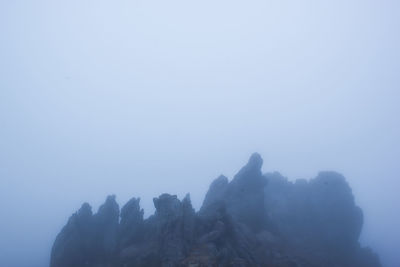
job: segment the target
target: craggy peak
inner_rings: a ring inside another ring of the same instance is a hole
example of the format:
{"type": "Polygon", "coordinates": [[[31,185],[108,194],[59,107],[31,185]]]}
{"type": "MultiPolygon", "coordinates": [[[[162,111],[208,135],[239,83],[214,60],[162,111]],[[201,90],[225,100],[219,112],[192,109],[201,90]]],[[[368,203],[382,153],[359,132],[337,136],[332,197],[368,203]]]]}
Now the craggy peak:
{"type": "Polygon", "coordinates": [[[233,266],[320,267],[381,267],[378,256],[370,249],[360,246],[359,239],[363,223],[363,212],[355,203],[351,189],[342,175],[334,172],[321,172],[314,179],[291,182],[278,173],[261,173],[263,161],[259,154],[253,153],[246,165],[230,180],[222,175],[212,182],[199,211],[193,209],[189,193],[181,200],[175,195],[163,194],[153,199],[156,212],[145,220],[143,209],[140,208],[140,198],[132,198],[120,209],[115,196],[109,196],[94,215],[89,203],[84,203],[80,209],[72,215],[55,240],[51,253],[50,267],[168,267],[179,266],[202,267],[233,266]]]}

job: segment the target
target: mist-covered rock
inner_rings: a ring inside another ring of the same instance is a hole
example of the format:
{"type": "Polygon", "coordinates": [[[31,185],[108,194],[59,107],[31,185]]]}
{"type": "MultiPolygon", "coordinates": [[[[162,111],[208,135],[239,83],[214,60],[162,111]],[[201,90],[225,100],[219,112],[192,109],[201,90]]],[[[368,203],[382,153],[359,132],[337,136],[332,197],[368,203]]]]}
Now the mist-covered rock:
{"type": "Polygon", "coordinates": [[[361,248],[358,242],[363,223],[363,214],[361,209],[355,204],[351,189],[343,176],[335,172],[320,172],[317,177],[309,181],[301,180],[290,182],[278,173],[264,174],[269,184],[265,188],[265,205],[270,223],[275,227],[282,238],[286,240],[285,244],[292,254],[298,255],[319,266],[379,266],[379,260],[372,252],[365,253],[366,249],[361,248]]]}
{"type": "Polygon", "coordinates": [[[342,175],[334,172],[322,172],[314,179],[291,182],[278,173],[262,174],[261,169],[263,161],[260,155],[256,153],[250,157],[249,161],[230,181],[223,175],[212,182],[198,213],[192,207],[189,194],[181,201],[175,195],[165,194],[153,199],[156,210],[154,214],[144,220],[139,198],[132,198],[120,210],[114,196],[109,196],[96,214],[92,213],[91,207],[86,203],[72,216],[57,237],[52,248],[50,267],[116,267],[159,266],[167,267],[178,266],[311,266],[344,267],[357,266],[380,267],[379,258],[371,249],[361,247],[358,241],[363,223],[363,213],[355,204],[351,189],[342,175]]]}

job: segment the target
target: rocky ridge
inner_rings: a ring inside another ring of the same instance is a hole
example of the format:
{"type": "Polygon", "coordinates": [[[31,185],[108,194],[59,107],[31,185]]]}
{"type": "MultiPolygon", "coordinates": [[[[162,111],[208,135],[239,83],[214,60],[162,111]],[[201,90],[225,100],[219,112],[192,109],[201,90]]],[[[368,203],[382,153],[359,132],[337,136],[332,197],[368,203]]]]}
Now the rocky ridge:
{"type": "Polygon", "coordinates": [[[221,176],[212,182],[198,213],[192,207],[189,194],[181,201],[175,195],[165,194],[153,199],[156,212],[151,216],[144,220],[139,198],[132,198],[120,210],[114,196],[109,196],[96,214],[92,213],[90,205],[86,203],[74,214],[70,218],[54,242],[51,254],[50,267],[113,267],[160,266],[164,267],[181,266],[199,267],[206,266],[309,266],[346,267],[355,266],[376,267],[380,266],[378,256],[368,248],[361,247],[358,241],[363,222],[362,210],[355,205],[351,189],[342,175],[334,172],[321,172],[315,179],[290,182],[278,173],[262,174],[261,169],[264,160],[256,152],[230,182],[225,176],[221,176]]]}

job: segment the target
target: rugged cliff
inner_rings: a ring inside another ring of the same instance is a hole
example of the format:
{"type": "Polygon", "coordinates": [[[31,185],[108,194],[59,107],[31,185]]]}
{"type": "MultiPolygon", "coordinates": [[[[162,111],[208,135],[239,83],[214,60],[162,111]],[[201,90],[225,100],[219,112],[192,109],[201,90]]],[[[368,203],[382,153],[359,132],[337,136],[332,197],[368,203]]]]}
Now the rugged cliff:
{"type": "Polygon", "coordinates": [[[165,194],[153,199],[156,210],[155,214],[146,219],[143,218],[143,210],[139,207],[140,199],[133,198],[120,209],[113,196],[109,196],[95,215],[87,202],[72,216],[57,237],[52,248],[50,267],[84,267],[189,266],[290,266],[375,267],[380,266],[378,256],[368,248],[362,248],[358,241],[363,222],[362,210],[355,205],[351,190],[342,175],[332,172],[322,172],[316,178],[309,181],[299,180],[294,183],[288,181],[278,173],[261,174],[262,158],[257,154],[253,154],[247,163],[230,182],[226,177],[220,176],[211,184],[200,210],[196,212],[192,207],[189,194],[181,201],[174,195],[165,194]]]}

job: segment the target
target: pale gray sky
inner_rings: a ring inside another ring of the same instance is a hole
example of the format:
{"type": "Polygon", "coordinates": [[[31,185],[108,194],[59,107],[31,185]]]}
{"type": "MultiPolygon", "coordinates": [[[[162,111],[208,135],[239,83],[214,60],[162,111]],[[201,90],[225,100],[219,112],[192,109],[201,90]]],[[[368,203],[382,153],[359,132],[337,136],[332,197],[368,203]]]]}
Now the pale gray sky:
{"type": "Polygon", "coordinates": [[[252,152],[257,151],[264,157],[264,172],[278,170],[290,179],[315,177],[319,170],[337,170],[346,176],[365,215],[362,243],[373,247],[380,255],[386,266],[395,267],[400,263],[400,256],[396,250],[400,247],[399,177],[400,137],[400,2],[395,0],[290,1],[286,0],[215,1],[91,0],[45,1],[1,0],[0,5],[0,211],[0,267],[47,267],[52,242],[70,215],[86,200],[96,208],[108,194],[115,193],[121,206],[132,196],[141,197],[147,216],[153,212],[152,198],[164,192],[175,193],[181,197],[190,191],[195,208],[199,207],[210,182],[221,173],[232,177],[252,152]]]}

